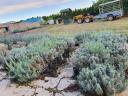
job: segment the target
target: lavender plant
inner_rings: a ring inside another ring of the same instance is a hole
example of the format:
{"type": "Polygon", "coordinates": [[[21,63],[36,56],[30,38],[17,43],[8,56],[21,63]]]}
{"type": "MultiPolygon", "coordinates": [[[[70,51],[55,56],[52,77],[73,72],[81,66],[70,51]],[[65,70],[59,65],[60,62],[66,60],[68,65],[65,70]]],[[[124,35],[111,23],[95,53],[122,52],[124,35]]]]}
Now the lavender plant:
{"type": "Polygon", "coordinates": [[[112,96],[115,94],[113,93],[119,92],[123,89],[125,88],[125,74],[126,76],[125,69],[125,63],[128,59],[128,52],[125,45],[126,45],[127,41],[126,37],[118,34],[104,33],[98,33],[88,34],[87,33],[82,36],[77,36],[81,39],[75,39],[79,41],[80,41],[80,48],[77,49],[73,55],[73,64],[75,64],[78,69],[78,70],[82,70],[78,75],[77,80],[80,87],[85,94],[85,95],[90,96],[112,96]]]}
{"type": "Polygon", "coordinates": [[[126,86],[125,83],[125,74],[123,70],[118,71],[112,66],[110,65],[112,64],[103,65],[105,64],[93,64],[93,67],[89,68],[83,68],[78,77],[78,83],[80,86],[82,90],[86,96],[112,96],[118,92],[122,91],[125,87],[126,86]]]}
{"type": "MultiPolygon", "coordinates": [[[[48,36],[43,36],[42,38],[34,37],[37,39],[30,39],[30,42],[28,46],[27,47],[17,48],[12,49],[7,55],[6,60],[7,58],[7,69],[9,73],[10,76],[14,78],[12,79],[15,80],[21,83],[24,82],[26,82],[33,79],[38,77],[41,72],[43,72],[43,71],[48,65],[50,63],[57,57],[61,57],[61,61],[63,59],[62,55],[64,54],[64,51],[67,47],[68,49],[68,43],[66,39],[50,37],[48,36]]],[[[58,62],[60,62],[59,60],[58,62]]]]}

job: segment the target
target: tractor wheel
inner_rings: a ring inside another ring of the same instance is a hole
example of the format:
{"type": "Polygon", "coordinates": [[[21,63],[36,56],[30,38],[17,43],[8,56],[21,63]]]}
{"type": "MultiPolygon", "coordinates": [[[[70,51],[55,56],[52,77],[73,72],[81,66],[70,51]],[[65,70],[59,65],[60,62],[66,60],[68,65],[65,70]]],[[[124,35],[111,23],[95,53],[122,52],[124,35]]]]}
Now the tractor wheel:
{"type": "Polygon", "coordinates": [[[112,15],[108,15],[107,18],[108,21],[113,21],[114,20],[114,16],[112,15]]]}
{"type": "Polygon", "coordinates": [[[91,21],[90,18],[85,18],[85,22],[88,23],[92,22],[91,21]]]}
{"type": "Polygon", "coordinates": [[[83,20],[82,19],[78,19],[77,22],[79,24],[83,23],[83,20]]]}

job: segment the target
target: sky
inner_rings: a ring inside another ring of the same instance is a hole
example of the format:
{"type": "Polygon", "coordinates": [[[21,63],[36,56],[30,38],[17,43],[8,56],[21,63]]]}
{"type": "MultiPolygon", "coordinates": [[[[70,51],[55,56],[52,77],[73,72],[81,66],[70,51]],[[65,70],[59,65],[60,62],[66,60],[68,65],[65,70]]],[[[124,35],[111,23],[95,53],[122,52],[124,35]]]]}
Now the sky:
{"type": "Polygon", "coordinates": [[[91,6],[94,0],[1,0],[0,3],[0,23],[3,23],[11,21],[18,21],[33,17],[42,16],[47,16],[54,13],[58,13],[61,9],[69,8],[74,9],[83,8],[91,6]]]}

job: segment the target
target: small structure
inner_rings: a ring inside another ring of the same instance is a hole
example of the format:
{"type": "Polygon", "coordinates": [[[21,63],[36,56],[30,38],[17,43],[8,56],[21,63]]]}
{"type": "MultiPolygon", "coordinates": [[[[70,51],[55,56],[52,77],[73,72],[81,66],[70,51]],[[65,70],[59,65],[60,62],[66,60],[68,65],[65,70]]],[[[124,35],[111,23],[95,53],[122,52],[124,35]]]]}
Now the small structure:
{"type": "Polygon", "coordinates": [[[41,27],[40,26],[40,23],[34,22],[36,23],[24,23],[20,22],[18,23],[13,23],[9,24],[9,31],[12,32],[16,33],[17,32],[31,30],[37,28],[41,27]]]}
{"type": "Polygon", "coordinates": [[[64,9],[59,12],[63,14],[64,13],[66,13],[66,14],[73,11],[69,8],[65,9],[64,9]]]}
{"type": "Polygon", "coordinates": [[[55,21],[53,19],[49,19],[51,20],[48,20],[48,24],[51,25],[55,24],[55,21]]]}
{"type": "Polygon", "coordinates": [[[63,23],[63,19],[62,18],[58,18],[57,20],[56,18],[56,24],[62,24],[63,23]]]}
{"type": "Polygon", "coordinates": [[[61,13],[64,24],[68,24],[72,22],[72,17],[71,19],[70,13],[73,11],[69,8],[65,9],[64,9],[59,12],[61,13]]]}
{"type": "Polygon", "coordinates": [[[15,32],[13,33],[17,32],[20,32],[34,29],[41,27],[41,23],[45,21],[44,20],[42,17],[38,17],[34,18],[35,17],[27,19],[26,20],[22,20],[19,22],[15,22],[13,21],[1,24],[0,25],[0,33],[9,32],[15,32]]]}
{"type": "Polygon", "coordinates": [[[43,18],[41,17],[34,17],[24,20],[21,21],[24,23],[39,23],[44,22],[43,18]]]}
{"type": "Polygon", "coordinates": [[[38,28],[40,27],[40,23],[24,23],[20,22],[10,23],[9,22],[7,23],[1,24],[0,29],[1,34],[2,33],[6,32],[10,32],[12,33],[15,32],[13,33],[25,31],[33,29],[38,28]]]}
{"type": "Polygon", "coordinates": [[[0,27],[0,33],[3,33],[8,32],[8,27],[0,27]]]}
{"type": "Polygon", "coordinates": [[[0,25],[0,33],[4,33],[9,31],[9,30],[8,26],[1,24],[0,25]]]}

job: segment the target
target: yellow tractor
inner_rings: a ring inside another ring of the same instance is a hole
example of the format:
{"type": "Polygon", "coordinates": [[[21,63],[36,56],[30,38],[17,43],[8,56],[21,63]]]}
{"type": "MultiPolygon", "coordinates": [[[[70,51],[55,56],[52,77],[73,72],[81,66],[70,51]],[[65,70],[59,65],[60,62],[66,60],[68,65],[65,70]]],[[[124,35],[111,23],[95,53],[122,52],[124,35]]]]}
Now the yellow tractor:
{"type": "Polygon", "coordinates": [[[78,24],[85,23],[83,22],[88,23],[93,22],[93,16],[88,14],[89,15],[78,15],[74,17],[73,16],[74,22],[77,22],[78,24]]]}

